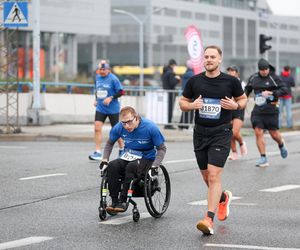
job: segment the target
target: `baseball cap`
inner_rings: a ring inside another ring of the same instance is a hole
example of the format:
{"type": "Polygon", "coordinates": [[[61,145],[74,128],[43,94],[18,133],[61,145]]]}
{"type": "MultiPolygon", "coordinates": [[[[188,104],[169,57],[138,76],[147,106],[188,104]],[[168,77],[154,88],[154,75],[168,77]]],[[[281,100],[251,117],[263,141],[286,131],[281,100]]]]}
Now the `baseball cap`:
{"type": "Polygon", "coordinates": [[[239,72],[239,68],[235,65],[230,65],[227,69],[227,71],[236,71],[238,73],[239,72]]]}
{"type": "Polygon", "coordinates": [[[99,66],[98,64],[99,69],[109,69],[109,65],[105,60],[101,60],[103,61],[100,61],[99,66]]]}
{"type": "Polygon", "coordinates": [[[262,58],[258,61],[258,69],[260,70],[269,69],[270,66],[268,61],[262,58]]]}

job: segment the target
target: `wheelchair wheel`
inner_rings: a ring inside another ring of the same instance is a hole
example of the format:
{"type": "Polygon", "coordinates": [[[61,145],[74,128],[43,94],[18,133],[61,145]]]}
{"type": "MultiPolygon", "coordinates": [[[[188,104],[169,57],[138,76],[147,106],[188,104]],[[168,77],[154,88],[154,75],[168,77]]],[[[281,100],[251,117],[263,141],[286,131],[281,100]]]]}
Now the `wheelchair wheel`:
{"type": "Polygon", "coordinates": [[[99,216],[100,220],[105,220],[106,218],[106,214],[107,216],[106,212],[105,208],[104,210],[103,207],[100,206],[99,209],[99,216]]]}
{"type": "Polygon", "coordinates": [[[100,191],[100,200],[99,213],[99,217],[101,220],[105,220],[106,216],[106,212],[107,213],[112,216],[116,215],[118,213],[106,211],[106,209],[107,205],[111,203],[111,197],[110,197],[108,188],[107,177],[104,175],[102,178],[101,182],[100,191]],[[105,212],[105,216],[104,214],[105,212]],[[105,219],[102,219],[103,218],[105,219]]]}
{"type": "Polygon", "coordinates": [[[162,216],[166,211],[169,205],[171,193],[171,187],[169,175],[165,167],[161,165],[158,168],[157,174],[152,179],[148,172],[151,171],[151,167],[148,168],[144,180],[145,185],[144,186],[144,198],[146,205],[148,211],[152,217],[158,218],[162,216]]]}

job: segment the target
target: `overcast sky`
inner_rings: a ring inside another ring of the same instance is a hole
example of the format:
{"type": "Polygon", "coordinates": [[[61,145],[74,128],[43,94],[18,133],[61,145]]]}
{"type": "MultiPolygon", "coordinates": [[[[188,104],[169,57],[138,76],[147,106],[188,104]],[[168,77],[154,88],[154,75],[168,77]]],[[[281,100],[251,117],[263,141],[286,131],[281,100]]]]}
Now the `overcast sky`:
{"type": "Polygon", "coordinates": [[[274,13],[274,14],[281,15],[287,15],[296,16],[300,16],[300,1],[298,0],[267,0],[267,3],[268,1],[270,7],[274,13]]]}

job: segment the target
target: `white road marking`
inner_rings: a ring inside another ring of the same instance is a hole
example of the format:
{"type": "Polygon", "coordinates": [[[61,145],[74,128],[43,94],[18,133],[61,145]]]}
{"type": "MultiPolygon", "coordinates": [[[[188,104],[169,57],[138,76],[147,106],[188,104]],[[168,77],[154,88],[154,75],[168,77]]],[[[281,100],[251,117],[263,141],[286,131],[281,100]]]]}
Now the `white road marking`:
{"type": "MultiPolygon", "coordinates": [[[[187,204],[192,205],[198,206],[203,205],[207,205],[207,200],[202,200],[198,201],[190,202],[187,204]]],[[[237,200],[242,199],[242,197],[232,197],[232,200],[237,200]]]]}
{"type": "Polygon", "coordinates": [[[46,175],[34,176],[29,177],[19,178],[19,180],[28,180],[32,179],[45,178],[56,176],[60,176],[67,175],[66,173],[58,173],[54,174],[50,174],[46,175]]]}
{"type": "Polygon", "coordinates": [[[164,161],[165,164],[182,163],[180,162],[192,162],[197,160],[194,158],[192,159],[188,159],[176,160],[164,161]]]}
{"type": "MultiPolygon", "coordinates": [[[[127,215],[129,216],[119,217],[110,217],[108,220],[104,221],[100,221],[99,224],[114,225],[119,225],[131,222],[133,221],[133,219],[132,215],[127,215]]],[[[140,213],[140,220],[143,219],[150,218],[151,216],[150,214],[145,212],[146,213],[140,213]]]]}
{"type": "Polygon", "coordinates": [[[282,185],[284,186],[272,187],[274,188],[264,189],[263,189],[259,191],[266,192],[278,192],[290,190],[300,188],[300,185],[282,185]]]}
{"type": "Polygon", "coordinates": [[[211,247],[227,248],[234,249],[232,248],[241,249],[247,249],[264,250],[300,250],[300,248],[293,248],[271,247],[258,246],[248,245],[242,245],[224,244],[216,244],[206,243],[208,244],[204,244],[204,246],[211,247]]]}
{"type": "Polygon", "coordinates": [[[0,243],[0,250],[8,249],[25,246],[38,243],[49,240],[54,239],[51,237],[46,237],[42,236],[38,237],[37,236],[35,237],[30,237],[8,242],[0,243]]]}
{"type": "Polygon", "coordinates": [[[255,206],[258,204],[256,203],[245,203],[233,202],[235,203],[231,203],[231,205],[238,206],[255,206]]]}
{"type": "Polygon", "coordinates": [[[27,147],[23,146],[0,146],[0,148],[7,149],[27,149],[27,147]]]}

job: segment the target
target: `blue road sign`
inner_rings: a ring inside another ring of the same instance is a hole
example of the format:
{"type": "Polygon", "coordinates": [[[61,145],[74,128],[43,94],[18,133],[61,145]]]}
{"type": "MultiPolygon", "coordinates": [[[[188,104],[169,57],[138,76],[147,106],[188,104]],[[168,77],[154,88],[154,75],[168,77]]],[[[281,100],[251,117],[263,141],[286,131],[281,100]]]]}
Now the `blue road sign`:
{"type": "Polygon", "coordinates": [[[4,27],[27,27],[28,25],[28,3],[26,2],[3,2],[4,6],[3,11],[4,11],[3,15],[4,19],[4,27]]]}

